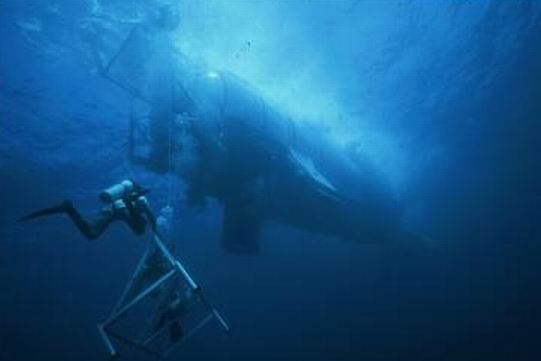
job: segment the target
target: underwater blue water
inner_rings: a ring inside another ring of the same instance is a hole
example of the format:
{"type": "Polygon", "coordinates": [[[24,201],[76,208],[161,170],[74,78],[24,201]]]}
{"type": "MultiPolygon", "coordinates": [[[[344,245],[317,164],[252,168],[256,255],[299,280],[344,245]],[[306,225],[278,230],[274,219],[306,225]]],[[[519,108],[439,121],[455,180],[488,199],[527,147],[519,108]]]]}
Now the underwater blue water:
{"type": "MultiPolygon", "coordinates": [[[[98,75],[82,39],[85,20],[103,12],[118,22],[137,17],[137,9],[156,6],[166,0],[2,0],[0,8],[0,360],[101,360],[108,357],[94,325],[107,316],[143,251],[145,242],[118,224],[97,241],[87,242],[66,219],[58,216],[22,225],[16,220],[29,211],[69,198],[88,213],[99,205],[96,194],[108,185],[131,175],[154,189],[148,198],[156,209],[166,204],[170,185],[176,214],[175,231],[179,256],[232,326],[232,334],[225,335],[214,325],[208,326],[176,351],[172,358],[200,360],[540,360],[541,247],[541,2],[533,0],[452,1],[350,0],[177,0],[182,20],[174,42],[185,55],[218,70],[238,74],[280,109],[299,119],[327,128],[337,142],[355,142],[392,185],[406,213],[407,226],[430,239],[430,248],[390,251],[376,245],[360,245],[271,223],[263,229],[260,256],[243,257],[225,253],[220,244],[221,211],[212,201],[204,209],[186,207],[182,202],[184,185],[175,177],[155,174],[127,160],[128,117],[134,100],[98,75]]],[[[144,360],[149,356],[128,352],[125,359],[144,360]]],[[[103,31],[114,32],[115,21],[103,22],[103,31]]]]}

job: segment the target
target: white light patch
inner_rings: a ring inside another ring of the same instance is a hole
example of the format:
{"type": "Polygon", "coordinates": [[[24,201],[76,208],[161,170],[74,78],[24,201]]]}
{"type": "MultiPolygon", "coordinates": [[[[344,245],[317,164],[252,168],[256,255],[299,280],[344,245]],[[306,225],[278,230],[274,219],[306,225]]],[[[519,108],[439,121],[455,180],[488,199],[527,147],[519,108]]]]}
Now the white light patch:
{"type": "Polygon", "coordinates": [[[336,193],[336,189],[328,179],[327,179],[318,171],[313,162],[312,159],[299,153],[290,147],[290,153],[294,160],[296,160],[299,165],[301,165],[304,170],[316,181],[320,184],[336,193]]]}

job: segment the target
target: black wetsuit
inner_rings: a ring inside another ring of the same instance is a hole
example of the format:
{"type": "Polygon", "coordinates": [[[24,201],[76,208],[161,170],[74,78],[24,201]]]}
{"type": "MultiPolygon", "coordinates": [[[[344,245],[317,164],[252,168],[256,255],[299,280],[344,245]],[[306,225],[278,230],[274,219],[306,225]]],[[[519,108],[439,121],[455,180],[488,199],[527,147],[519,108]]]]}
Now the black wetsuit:
{"type": "Polygon", "coordinates": [[[87,239],[92,240],[97,238],[103,234],[110,224],[116,221],[121,221],[127,224],[132,231],[137,235],[141,235],[145,233],[147,223],[150,223],[151,227],[155,230],[155,219],[146,202],[146,197],[135,195],[130,197],[126,197],[109,204],[102,209],[96,218],[89,220],[85,219],[77,209],[73,205],[71,201],[65,201],[56,206],[34,212],[20,219],[20,221],[25,221],[48,215],[57,214],[67,214],[79,230],[87,239]]]}
{"type": "Polygon", "coordinates": [[[169,337],[170,341],[174,343],[179,341],[184,337],[184,332],[181,324],[180,319],[186,311],[185,309],[186,305],[177,298],[170,303],[162,314],[153,330],[157,332],[166,326],[168,326],[169,330],[169,337]]]}

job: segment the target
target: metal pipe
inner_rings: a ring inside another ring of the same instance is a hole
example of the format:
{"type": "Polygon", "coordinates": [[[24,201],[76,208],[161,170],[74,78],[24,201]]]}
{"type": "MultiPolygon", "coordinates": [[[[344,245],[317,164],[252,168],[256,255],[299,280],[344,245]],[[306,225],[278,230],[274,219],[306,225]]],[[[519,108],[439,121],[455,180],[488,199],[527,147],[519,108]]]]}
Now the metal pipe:
{"type": "Polygon", "coordinates": [[[104,327],[108,326],[111,323],[116,319],[125,313],[131,308],[139,302],[158,287],[175,273],[174,268],[166,274],[153,284],[143,291],[136,297],[130,302],[120,310],[113,315],[107,320],[103,324],[104,327]]]}
{"type": "Polygon", "coordinates": [[[100,325],[97,325],[98,330],[105,344],[111,358],[118,356],[118,354],[111,341],[104,329],[103,325],[99,324],[100,325]]]}

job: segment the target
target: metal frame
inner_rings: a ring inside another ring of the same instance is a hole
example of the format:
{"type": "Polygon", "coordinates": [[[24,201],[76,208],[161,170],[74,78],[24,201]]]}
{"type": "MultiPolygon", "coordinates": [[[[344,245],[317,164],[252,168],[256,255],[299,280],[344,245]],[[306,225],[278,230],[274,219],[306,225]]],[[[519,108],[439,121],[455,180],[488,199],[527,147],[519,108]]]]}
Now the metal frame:
{"type": "Polygon", "coordinates": [[[112,66],[116,63],[119,57],[126,48],[128,43],[133,37],[137,29],[138,25],[134,25],[134,26],[129,32],[125,39],[122,42],[117,50],[105,65],[102,60],[95,46],[90,45],[90,49],[94,58],[99,74],[109,81],[113,84],[122,89],[134,97],[150,105],[150,100],[146,97],[137,89],[116,79],[110,74],[110,70],[112,66]]]}
{"type": "MultiPolygon", "coordinates": [[[[111,358],[119,356],[114,341],[124,343],[155,356],[164,359],[173,346],[166,350],[165,354],[156,352],[145,346],[160,334],[163,330],[158,330],[141,342],[135,342],[111,330],[110,326],[173,276],[178,275],[186,282],[203,306],[208,310],[209,314],[185,335],[177,345],[183,342],[214,318],[225,332],[229,332],[230,328],[222,316],[204,296],[199,285],[193,279],[179,260],[174,258],[158,234],[154,233],[145,253],[139,262],[133,274],[111,314],[105,321],[97,325],[98,331],[111,358]],[[167,273],[144,289],[126,304],[124,303],[142,268],[154,244],[172,267],[167,273]]],[[[117,79],[111,73],[111,68],[117,61],[129,42],[135,35],[138,26],[136,24],[130,31],[117,50],[108,61],[103,61],[95,47],[90,46],[100,75],[135,98],[149,105],[151,101],[136,88],[117,79]]],[[[133,162],[135,155],[135,139],[136,117],[132,114],[130,118],[130,142],[129,146],[130,156],[133,162]]]]}
{"type": "Polygon", "coordinates": [[[193,279],[186,270],[179,260],[175,259],[157,234],[153,234],[152,240],[137,266],[133,275],[129,281],[120,298],[113,310],[111,315],[103,322],[97,325],[98,331],[111,358],[119,356],[114,341],[121,342],[132,346],[138,349],[161,359],[165,359],[170,351],[177,345],[185,341],[213,319],[215,319],[219,325],[226,333],[230,331],[230,327],[221,315],[216,309],[204,296],[199,285],[193,279]],[[157,337],[164,330],[158,330],[141,342],[136,342],[125,337],[110,329],[109,326],[113,324],[154,291],[175,275],[180,276],[188,285],[194,294],[197,294],[198,299],[209,312],[209,314],[186,334],[181,341],[171,346],[163,353],[157,352],[146,346],[157,337]],[[144,289],[125,305],[124,302],[139,272],[144,265],[153,243],[172,267],[168,272],[144,289]]]}

